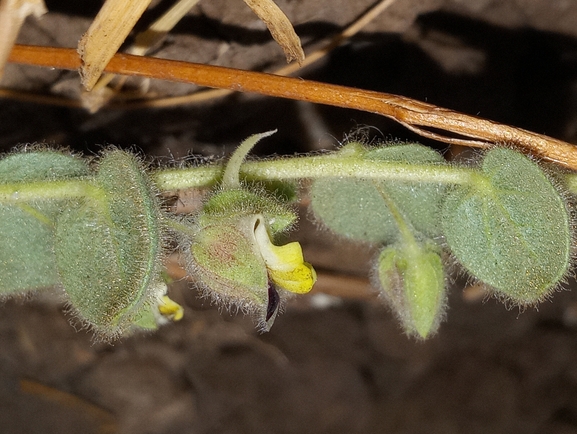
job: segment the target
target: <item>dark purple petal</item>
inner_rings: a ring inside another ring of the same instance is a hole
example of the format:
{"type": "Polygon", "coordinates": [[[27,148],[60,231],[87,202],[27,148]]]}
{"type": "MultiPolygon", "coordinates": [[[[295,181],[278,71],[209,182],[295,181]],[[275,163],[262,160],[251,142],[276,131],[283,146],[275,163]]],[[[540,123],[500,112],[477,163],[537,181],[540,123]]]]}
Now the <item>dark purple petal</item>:
{"type": "Polygon", "coordinates": [[[278,292],[274,286],[270,281],[268,287],[268,302],[265,321],[267,321],[274,315],[278,308],[280,303],[280,296],[278,292]]]}

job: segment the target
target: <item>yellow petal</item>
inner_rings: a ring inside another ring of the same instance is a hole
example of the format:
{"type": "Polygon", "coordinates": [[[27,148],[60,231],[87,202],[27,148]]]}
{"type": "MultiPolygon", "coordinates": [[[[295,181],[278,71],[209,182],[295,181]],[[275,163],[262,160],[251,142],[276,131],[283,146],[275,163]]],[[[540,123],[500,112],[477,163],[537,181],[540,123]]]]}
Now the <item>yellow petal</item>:
{"type": "Polygon", "coordinates": [[[256,241],[266,265],[271,280],[279,287],[292,292],[301,294],[309,292],[316,280],[316,273],[311,265],[305,262],[300,244],[297,242],[292,242],[283,246],[277,246],[272,243],[265,226],[261,221],[256,227],[255,234],[256,241]]]}
{"type": "Polygon", "coordinates": [[[269,275],[271,279],[275,284],[284,289],[294,293],[303,294],[309,292],[312,288],[316,280],[316,273],[313,267],[309,263],[303,262],[303,263],[289,271],[285,271],[269,269],[269,275]]]}
{"type": "Polygon", "coordinates": [[[159,311],[162,316],[175,322],[180,320],[183,318],[184,312],[183,308],[178,304],[172,300],[166,295],[163,295],[159,301],[158,308],[159,311]]]}

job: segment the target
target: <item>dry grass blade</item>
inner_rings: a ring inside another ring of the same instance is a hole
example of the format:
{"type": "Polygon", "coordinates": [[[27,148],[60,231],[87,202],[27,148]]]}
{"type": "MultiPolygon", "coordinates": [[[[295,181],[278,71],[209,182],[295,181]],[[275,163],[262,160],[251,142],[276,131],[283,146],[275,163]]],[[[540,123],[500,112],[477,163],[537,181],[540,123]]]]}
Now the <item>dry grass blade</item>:
{"type": "MultiPolygon", "coordinates": [[[[573,170],[577,170],[577,147],[566,142],[518,128],[446,109],[398,95],[369,91],[281,76],[214,66],[167,60],[116,54],[105,69],[110,73],[140,76],[172,81],[191,83],[203,86],[240,91],[356,109],[383,115],[397,121],[420,134],[448,143],[480,147],[503,143],[509,144],[573,170]],[[428,128],[449,132],[454,136],[445,136],[427,129],[428,128]]],[[[16,45],[8,59],[13,62],[66,69],[76,69],[79,65],[79,60],[74,50],[61,48],[22,46],[16,45]]]]}
{"type": "MultiPolygon", "coordinates": [[[[197,4],[200,0],[178,0],[172,7],[156,20],[144,31],[136,34],[134,43],[125,50],[127,54],[140,55],[144,55],[159,44],[188,11],[197,4]]],[[[120,92],[124,84],[126,77],[125,77],[111,89],[107,87],[116,76],[113,74],[107,74],[100,77],[92,90],[83,94],[81,103],[82,107],[86,108],[90,113],[94,113],[105,105],[120,92]]]]}
{"type": "Polygon", "coordinates": [[[48,11],[43,0],[0,0],[0,79],[3,74],[4,67],[21,28],[27,16],[32,15],[39,17],[48,11]]]}
{"type": "Polygon", "coordinates": [[[302,63],[305,57],[299,38],[296,34],[290,21],[278,6],[271,0],[243,0],[252,10],[267,26],[272,36],[281,47],[284,52],[288,62],[295,59],[298,63],[302,63]]]}
{"type": "Polygon", "coordinates": [[[106,0],[87,32],[82,37],[78,45],[78,51],[82,60],[80,71],[82,83],[87,90],[91,90],[94,86],[110,60],[118,50],[138,20],[149,5],[151,0],[106,0]]]}
{"type": "Polygon", "coordinates": [[[134,45],[128,48],[127,53],[137,55],[144,55],[161,42],[174,27],[200,0],[178,0],[174,5],[159,18],[150,25],[148,29],[136,35],[134,45]]]}

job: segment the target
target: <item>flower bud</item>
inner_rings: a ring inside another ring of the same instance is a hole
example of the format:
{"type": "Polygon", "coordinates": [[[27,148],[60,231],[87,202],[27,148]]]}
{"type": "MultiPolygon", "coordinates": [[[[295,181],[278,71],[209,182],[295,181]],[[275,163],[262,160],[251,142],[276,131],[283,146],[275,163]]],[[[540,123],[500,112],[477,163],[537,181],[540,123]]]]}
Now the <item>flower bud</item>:
{"type": "Polygon", "coordinates": [[[446,303],[446,294],[442,261],[434,244],[406,243],[386,247],[380,254],[378,262],[378,278],[382,296],[391,309],[400,321],[406,333],[420,338],[425,339],[436,332],[442,319],[446,303]]]}

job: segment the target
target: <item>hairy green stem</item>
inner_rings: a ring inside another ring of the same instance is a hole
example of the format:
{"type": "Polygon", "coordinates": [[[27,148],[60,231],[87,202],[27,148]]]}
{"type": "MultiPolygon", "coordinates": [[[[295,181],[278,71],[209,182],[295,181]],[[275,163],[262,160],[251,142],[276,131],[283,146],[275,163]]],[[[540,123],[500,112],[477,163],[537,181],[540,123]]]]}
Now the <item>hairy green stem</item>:
{"type": "Polygon", "coordinates": [[[385,189],[383,188],[381,184],[373,181],[375,187],[384,201],[396,224],[403,242],[405,248],[415,249],[417,243],[416,242],[413,231],[404,217],[401,211],[397,206],[395,202],[389,195],[385,189]]]}
{"type": "MultiPolygon", "coordinates": [[[[412,164],[361,159],[345,158],[330,156],[312,156],[306,157],[285,158],[244,163],[241,167],[240,175],[244,178],[257,181],[268,180],[285,180],[333,177],[362,178],[380,180],[390,180],[450,184],[469,184],[476,173],[475,169],[460,167],[429,164],[412,164]]],[[[212,185],[217,183],[222,173],[223,167],[219,166],[179,169],[160,170],[153,175],[153,179],[161,191],[174,190],[212,185]]]]}
{"type": "Polygon", "coordinates": [[[198,230],[196,226],[189,223],[185,223],[171,218],[167,218],[164,222],[168,228],[176,232],[184,234],[188,236],[192,239],[198,235],[198,230]]]}
{"type": "MultiPolygon", "coordinates": [[[[358,178],[381,180],[409,181],[423,183],[458,184],[473,184],[478,176],[477,170],[471,168],[429,164],[412,164],[330,156],[309,156],[266,160],[255,162],[247,162],[242,165],[240,173],[241,178],[253,181],[311,179],[331,177],[358,178]]],[[[0,203],[15,203],[33,200],[62,200],[81,197],[90,197],[99,201],[103,193],[90,179],[72,180],[46,181],[0,184],[0,203]]],[[[213,165],[180,169],[164,169],[152,174],[152,178],[160,191],[172,191],[182,189],[213,186],[221,180],[224,168],[222,165],[213,165]]]]}
{"type": "Polygon", "coordinates": [[[0,184],[0,203],[12,203],[27,202],[33,200],[63,200],[81,197],[90,197],[94,199],[100,200],[102,196],[102,191],[89,180],[67,180],[65,181],[48,181],[26,182],[4,184],[0,184]]]}

